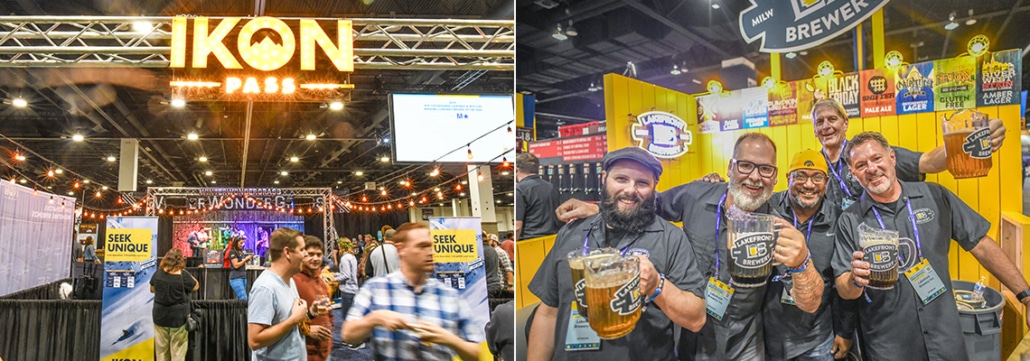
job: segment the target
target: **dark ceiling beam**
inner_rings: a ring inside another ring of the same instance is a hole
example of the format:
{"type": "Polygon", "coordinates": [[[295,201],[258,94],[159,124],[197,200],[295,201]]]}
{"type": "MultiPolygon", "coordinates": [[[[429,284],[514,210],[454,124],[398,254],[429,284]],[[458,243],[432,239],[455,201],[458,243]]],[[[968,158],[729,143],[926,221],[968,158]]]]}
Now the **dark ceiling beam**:
{"type": "Polygon", "coordinates": [[[999,39],[1004,32],[1010,22],[1018,9],[1022,6],[1023,0],[1018,0],[1013,6],[1011,10],[1008,14],[1000,27],[992,39],[999,39]]]}
{"type": "Polygon", "coordinates": [[[732,58],[739,55],[731,54],[700,36],[683,27],[678,23],[670,19],[637,0],[626,0],[625,3],[631,7],[663,24],[671,29],[704,46],[719,54],[724,58],[732,58]]]}
{"type": "MultiPolygon", "coordinates": [[[[899,29],[891,30],[885,32],[885,37],[902,34],[919,30],[941,28],[950,22],[948,21],[942,21],[938,22],[912,26],[899,29]]],[[[991,18],[1013,14],[1017,12],[1021,12],[1030,10],[1030,6],[1023,6],[1025,7],[1014,8],[1011,10],[1005,10],[982,14],[980,15],[975,15],[972,17],[981,20],[986,20],[991,18]]],[[[842,45],[849,45],[853,43],[852,39],[848,39],[838,40],[829,42],[819,45],[819,47],[826,47],[842,45]]]]}
{"type": "Polygon", "coordinates": [[[567,8],[571,15],[566,14],[565,11],[551,11],[548,16],[540,17],[523,17],[529,21],[522,20],[518,22],[543,30],[545,30],[525,37],[525,41],[535,41],[545,37],[549,37],[556,24],[560,23],[567,24],[567,21],[571,19],[574,23],[578,21],[595,17],[611,11],[617,10],[625,6],[625,2],[618,0],[608,0],[604,1],[591,1],[579,2],[567,8]]]}

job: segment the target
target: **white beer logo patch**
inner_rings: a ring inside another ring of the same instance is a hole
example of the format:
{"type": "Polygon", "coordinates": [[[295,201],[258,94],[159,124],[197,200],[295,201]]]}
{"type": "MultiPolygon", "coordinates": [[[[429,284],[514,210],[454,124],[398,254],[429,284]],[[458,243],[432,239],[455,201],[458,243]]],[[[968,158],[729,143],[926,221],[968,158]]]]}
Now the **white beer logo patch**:
{"type": "Polygon", "coordinates": [[[622,316],[629,315],[636,311],[640,306],[642,302],[642,298],[640,294],[639,280],[639,275],[637,275],[615,292],[613,298],[610,302],[610,307],[612,311],[622,316]]]}
{"type": "Polygon", "coordinates": [[[864,261],[870,263],[870,271],[888,271],[894,268],[898,262],[898,251],[897,247],[891,244],[878,244],[874,245],[868,246],[864,249],[865,254],[864,261]]]}
{"type": "Polygon", "coordinates": [[[731,256],[736,266],[745,269],[757,269],[763,267],[771,261],[772,255],[771,248],[774,241],[773,233],[766,232],[747,235],[737,239],[733,243],[731,251],[731,256]]]}
{"type": "Polygon", "coordinates": [[[963,151],[973,158],[980,159],[991,158],[991,149],[989,135],[989,128],[982,128],[984,129],[976,130],[966,137],[962,147],[963,151]]]}
{"type": "Polygon", "coordinates": [[[914,217],[917,224],[924,224],[934,220],[935,216],[935,212],[933,210],[926,208],[922,208],[914,211],[914,217]]]}

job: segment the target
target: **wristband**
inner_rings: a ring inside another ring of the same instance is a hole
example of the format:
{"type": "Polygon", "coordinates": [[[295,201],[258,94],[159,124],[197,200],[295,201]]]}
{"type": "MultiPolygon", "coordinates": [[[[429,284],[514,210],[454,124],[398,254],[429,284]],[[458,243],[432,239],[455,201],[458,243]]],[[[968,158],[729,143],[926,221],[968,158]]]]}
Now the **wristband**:
{"type": "Polygon", "coordinates": [[[660,282],[654,293],[645,300],[649,303],[652,302],[659,296],[663,289],[665,281],[665,277],[664,274],[659,273],[660,278],[660,282]]]}
{"type": "Polygon", "coordinates": [[[311,314],[309,309],[308,311],[307,309],[306,314],[306,315],[308,319],[312,319],[316,318],[316,316],[311,314]]]}
{"type": "Polygon", "coordinates": [[[851,282],[854,286],[860,289],[864,289],[864,286],[860,286],[853,278],[851,281],[851,282]]]}
{"type": "Polygon", "coordinates": [[[802,272],[807,269],[807,265],[811,259],[811,255],[809,251],[805,259],[799,266],[792,268],[791,267],[787,267],[788,272],[793,273],[798,273],[802,272]]]}
{"type": "Polygon", "coordinates": [[[1028,297],[1030,297],[1030,288],[1027,289],[1021,292],[1016,296],[1018,301],[1022,302],[1020,303],[1025,303],[1022,301],[1028,297]]]}

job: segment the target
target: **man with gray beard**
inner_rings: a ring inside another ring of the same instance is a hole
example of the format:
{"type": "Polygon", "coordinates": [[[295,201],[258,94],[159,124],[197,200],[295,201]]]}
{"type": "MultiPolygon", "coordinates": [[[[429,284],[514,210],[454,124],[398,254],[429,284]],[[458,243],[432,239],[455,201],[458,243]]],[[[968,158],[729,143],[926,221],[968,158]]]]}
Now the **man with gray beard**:
{"type": "MultiPolygon", "coordinates": [[[[698,260],[698,269],[708,281],[708,289],[732,289],[728,303],[717,305],[706,297],[707,319],[703,328],[699,332],[682,331],[679,343],[678,355],[681,360],[763,360],[766,355],[763,332],[762,307],[768,285],[751,288],[738,287],[733,289],[728,266],[732,261],[727,240],[727,213],[732,205],[746,212],[778,215],[768,203],[776,181],[776,147],[771,139],[761,133],[746,133],[737,138],[732,159],[728,167],[729,183],[713,183],[697,181],[662,192],[657,196],[659,216],[674,222],[683,222],[683,229],[698,260]]],[[[791,270],[794,302],[801,311],[812,313],[820,306],[824,283],[810,260],[804,236],[787,221],[777,218],[778,237],[773,252],[773,260],[791,270]]],[[[557,211],[560,221],[597,214],[597,207],[578,200],[571,200],[561,205],[557,211]]]]}

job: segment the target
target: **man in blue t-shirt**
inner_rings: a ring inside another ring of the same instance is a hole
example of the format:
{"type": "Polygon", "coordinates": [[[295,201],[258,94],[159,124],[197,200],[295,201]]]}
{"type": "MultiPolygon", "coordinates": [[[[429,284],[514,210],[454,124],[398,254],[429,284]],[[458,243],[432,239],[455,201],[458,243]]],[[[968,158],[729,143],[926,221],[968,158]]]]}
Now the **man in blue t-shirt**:
{"type": "Polygon", "coordinates": [[[319,315],[313,305],[309,308],[307,302],[300,298],[295,285],[292,281],[292,276],[300,271],[303,258],[306,256],[302,234],[292,229],[280,228],[271,234],[269,253],[271,258],[271,267],[262,273],[255,282],[249,295],[247,336],[248,344],[253,351],[252,356],[253,361],[268,360],[307,360],[305,341],[299,331],[298,325],[306,319],[311,319],[319,315]]]}

